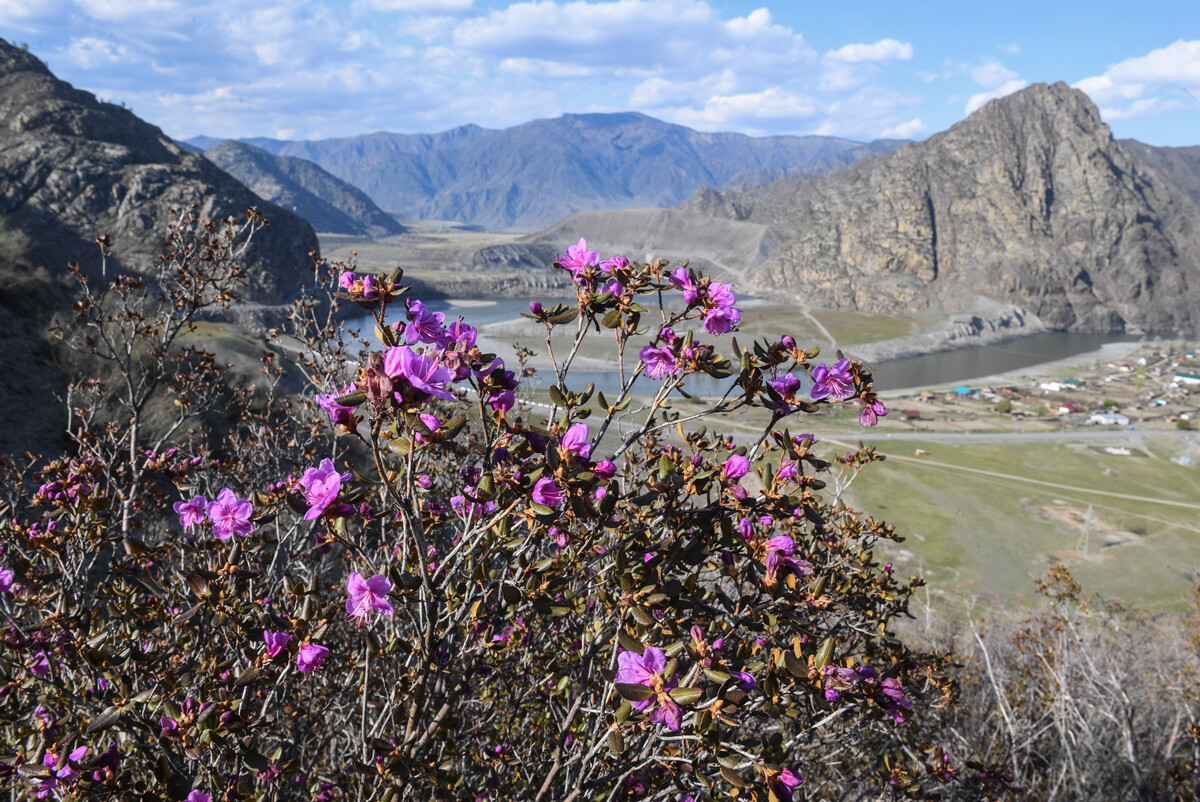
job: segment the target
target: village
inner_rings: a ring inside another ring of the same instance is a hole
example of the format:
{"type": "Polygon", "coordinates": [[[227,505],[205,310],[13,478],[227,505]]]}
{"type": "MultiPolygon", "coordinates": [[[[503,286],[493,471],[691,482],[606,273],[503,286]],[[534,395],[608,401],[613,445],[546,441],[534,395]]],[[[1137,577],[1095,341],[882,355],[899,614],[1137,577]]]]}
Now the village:
{"type": "Polygon", "coordinates": [[[1193,347],[1166,346],[1152,342],[1120,361],[1100,361],[1051,370],[1048,375],[1007,376],[1008,382],[964,383],[957,386],[886,394],[891,414],[880,422],[880,430],[935,433],[1003,431],[1031,432],[1094,428],[1200,430],[1200,362],[1193,347]]]}

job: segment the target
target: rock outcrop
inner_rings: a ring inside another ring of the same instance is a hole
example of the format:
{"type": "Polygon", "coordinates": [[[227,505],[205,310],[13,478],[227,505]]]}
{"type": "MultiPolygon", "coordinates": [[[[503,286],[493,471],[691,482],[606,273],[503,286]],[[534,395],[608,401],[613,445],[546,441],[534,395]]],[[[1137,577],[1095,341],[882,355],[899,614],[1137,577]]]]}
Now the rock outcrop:
{"type": "Polygon", "coordinates": [[[991,102],[951,129],[887,155],[870,157],[829,175],[790,178],[747,192],[702,191],[683,207],[696,213],[768,225],[781,244],[747,283],[765,292],[785,291],[811,305],[882,313],[921,312],[952,314],[968,311],[981,297],[1026,309],[1051,330],[1200,332],[1200,208],[1178,181],[1135,149],[1114,140],[1094,104],[1081,92],[1059,83],[1040,84],[991,102]]]}
{"type": "Polygon", "coordinates": [[[202,156],[184,151],[159,130],[123,108],[106,103],[55,78],[40,60],[0,39],[0,311],[3,315],[0,340],[5,375],[0,384],[0,454],[16,448],[54,448],[50,433],[61,430],[61,405],[54,396],[64,383],[43,335],[52,317],[64,307],[72,289],[65,282],[67,263],[77,261],[87,269],[99,266],[98,234],[109,234],[114,248],[109,271],[143,272],[151,267],[161,249],[171,209],[197,204],[200,216],[218,220],[256,205],[270,223],[256,235],[246,255],[249,300],[270,303],[289,297],[306,275],[318,243],[312,227],[297,216],[264,202],[202,156]]]}
{"type": "Polygon", "coordinates": [[[352,185],[335,177],[311,161],[289,156],[278,156],[242,142],[227,140],[203,152],[208,159],[249,188],[261,198],[294,213],[307,221],[319,232],[380,238],[404,233],[405,229],[395,218],[381,210],[366,194],[352,185]]]}

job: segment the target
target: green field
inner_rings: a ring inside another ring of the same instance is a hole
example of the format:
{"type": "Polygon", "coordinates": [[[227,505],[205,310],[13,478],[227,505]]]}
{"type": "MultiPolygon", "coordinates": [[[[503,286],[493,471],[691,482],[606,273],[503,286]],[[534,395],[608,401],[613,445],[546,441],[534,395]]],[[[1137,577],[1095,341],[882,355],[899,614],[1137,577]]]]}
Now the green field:
{"type": "Polygon", "coordinates": [[[933,593],[956,605],[973,596],[986,606],[1029,601],[1035,592],[1033,581],[1055,562],[1064,562],[1089,593],[1119,597],[1153,609],[1180,610],[1188,607],[1200,562],[1200,470],[1172,463],[1183,442],[1151,437],[1137,450],[1142,456],[1114,456],[1080,444],[1054,443],[995,445],[895,442],[881,445],[880,452],[895,457],[860,474],[849,490],[852,505],[890,522],[909,539],[888,555],[904,573],[924,572],[933,593]],[[1142,501],[1088,493],[1088,489],[1135,496],[1142,501]],[[960,466],[1004,475],[992,476],[961,470],[960,466]],[[1071,490],[1036,484],[1046,482],[1081,489],[1071,490]],[[1194,506],[1169,506],[1156,500],[1180,502],[1194,506]],[[928,451],[928,457],[914,457],[917,447],[928,451]]]}

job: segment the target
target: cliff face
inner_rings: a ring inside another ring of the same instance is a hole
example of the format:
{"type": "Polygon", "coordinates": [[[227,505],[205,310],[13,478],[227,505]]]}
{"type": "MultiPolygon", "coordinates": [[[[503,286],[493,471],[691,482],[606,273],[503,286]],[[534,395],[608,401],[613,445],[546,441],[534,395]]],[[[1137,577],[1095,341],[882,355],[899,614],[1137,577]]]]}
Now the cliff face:
{"type": "Polygon", "coordinates": [[[229,140],[205,151],[204,155],[220,168],[240,181],[260,197],[300,216],[321,232],[381,238],[402,233],[406,230],[392,217],[384,212],[361,190],[335,177],[311,161],[290,156],[277,156],[245,143],[229,140]]]}
{"type": "Polygon", "coordinates": [[[1086,94],[1060,83],[1036,85],[989,104],[949,130],[889,154],[865,159],[835,174],[787,179],[747,192],[701,191],[684,206],[691,211],[769,225],[782,244],[749,280],[755,288],[787,291],[812,305],[888,313],[929,310],[953,314],[969,308],[980,296],[1026,308],[1051,329],[1114,331],[1137,328],[1149,331],[1197,332],[1200,328],[1200,207],[1163,171],[1154,168],[1114,139],[1086,94]]]}
{"type": "Polygon", "coordinates": [[[0,40],[0,317],[0,351],[6,371],[0,386],[0,453],[15,449],[55,447],[54,433],[63,431],[55,392],[64,382],[43,335],[53,315],[64,308],[72,289],[64,282],[68,262],[78,261],[87,269],[98,267],[99,251],[93,240],[102,233],[112,237],[114,257],[110,269],[139,273],[151,267],[161,249],[170,210],[198,203],[200,216],[219,220],[257,205],[270,224],[256,235],[246,255],[250,301],[273,302],[289,296],[306,275],[318,242],[311,226],[285,210],[266,203],[201,156],[183,151],[159,130],[119,107],[103,103],[55,78],[37,58],[0,40]]]}

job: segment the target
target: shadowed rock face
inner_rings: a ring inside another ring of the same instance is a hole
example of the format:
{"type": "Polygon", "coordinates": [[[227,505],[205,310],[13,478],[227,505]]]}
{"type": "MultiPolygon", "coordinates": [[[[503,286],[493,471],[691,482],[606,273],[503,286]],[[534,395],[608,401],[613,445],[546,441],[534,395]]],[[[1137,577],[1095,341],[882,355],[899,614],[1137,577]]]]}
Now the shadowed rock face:
{"type": "Polygon", "coordinates": [[[273,302],[288,297],[307,274],[318,241],[310,225],[287,211],[266,203],[200,155],[183,151],[159,130],[123,108],[106,103],[55,78],[36,57],[0,39],[0,311],[6,324],[0,327],[5,371],[0,380],[0,452],[54,444],[36,436],[61,429],[54,392],[63,383],[43,336],[51,317],[63,308],[72,288],[65,284],[66,265],[73,260],[94,271],[100,260],[95,238],[102,233],[111,236],[115,256],[109,269],[140,273],[150,268],[161,249],[170,211],[196,202],[201,217],[220,219],[257,205],[270,224],[256,235],[246,257],[250,301],[273,302]]]}
{"type": "Polygon", "coordinates": [[[380,238],[402,233],[406,230],[391,216],[379,209],[371,199],[355,187],[333,176],[311,161],[287,156],[277,156],[245,143],[229,140],[205,151],[204,155],[223,170],[233,176],[263,199],[287,209],[305,219],[321,232],[380,238]]]}
{"type": "MultiPolygon", "coordinates": [[[[969,309],[980,296],[1027,308],[1049,328],[1096,331],[1141,330],[1192,333],[1200,330],[1200,208],[1161,164],[1116,141],[1085,94],[1060,83],[1036,85],[989,104],[949,130],[886,155],[865,159],[839,172],[822,176],[790,178],[746,192],[704,190],[683,207],[693,212],[768,225],[782,244],[748,280],[753,288],[787,291],[812,305],[886,313],[924,311],[955,313],[969,309]]],[[[1171,165],[1188,164],[1178,153],[1171,165]]]]}

